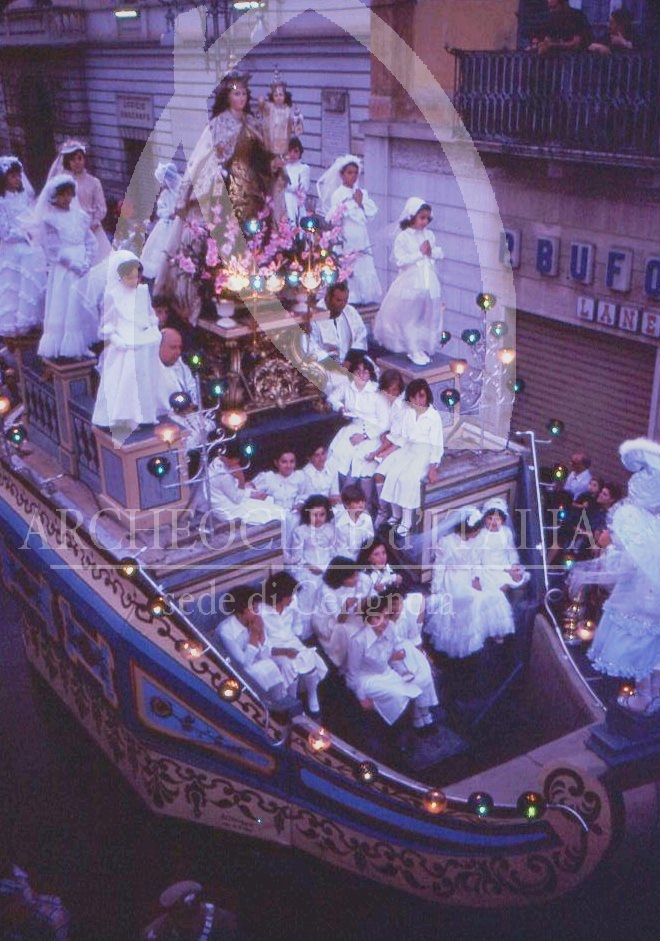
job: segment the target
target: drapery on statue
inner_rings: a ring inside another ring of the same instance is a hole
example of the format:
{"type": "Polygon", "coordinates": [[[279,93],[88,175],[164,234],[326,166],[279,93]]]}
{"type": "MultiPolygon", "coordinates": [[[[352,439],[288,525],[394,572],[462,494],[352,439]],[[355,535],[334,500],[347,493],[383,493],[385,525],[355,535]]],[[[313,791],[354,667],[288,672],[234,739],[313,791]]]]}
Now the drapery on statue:
{"type": "Polygon", "coordinates": [[[179,192],[176,211],[177,215],[167,246],[168,259],[156,279],[155,291],[173,296],[194,325],[202,308],[199,287],[190,277],[184,276],[172,262],[179,252],[200,238],[199,226],[205,222],[213,225],[221,216],[231,239],[233,216],[242,226],[249,218],[259,217],[267,219],[276,178],[283,165],[282,159],[267,149],[264,140],[262,121],[251,113],[248,75],[233,71],[225,76],[217,91],[210,121],[191,156],[179,192]]]}

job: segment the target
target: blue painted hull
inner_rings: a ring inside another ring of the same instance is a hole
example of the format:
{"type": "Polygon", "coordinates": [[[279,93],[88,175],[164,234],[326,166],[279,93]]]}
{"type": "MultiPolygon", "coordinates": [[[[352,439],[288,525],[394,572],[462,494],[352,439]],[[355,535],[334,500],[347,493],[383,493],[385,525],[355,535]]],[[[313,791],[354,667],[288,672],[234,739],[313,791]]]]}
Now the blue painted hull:
{"type": "MultiPolygon", "coordinates": [[[[76,540],[61,538],[58,515],[45,498],[5,467],[0,471],[0,515],[3,533],[2,574],[6,587],[20,599],[26,651],[31,662],[153,811],[301,849],[330,863],[441,903],[488,907],[532,904],[560,895],[580,883],[607,851],[612,830],[609,796],[599,782],[562,763],[545,771],[542,788],[555,805],[566,804],[591,818],[586,832],[575,817],[556,807],[538,821],[525,821],[508,807],[483,820],[469,813],[464,802],[451,801],[443,814],[430,814],[423,806],[424,788],[400,776],[380,775],[371,786],[355,781],[356,755],[339,741],[317,754],[308,747],[309,719],[297,719],[288,727],[269,718],[262,704],[244,688],[239,698],[229,703],[222,694],[230,669],[208,656],[190,657],[184,629],[175,619],[155,619],[147,609],[145,591],[123,578],[81,532],[76,540]]],[[[520,781],[516,793],[538,783],[520,781]]]]}

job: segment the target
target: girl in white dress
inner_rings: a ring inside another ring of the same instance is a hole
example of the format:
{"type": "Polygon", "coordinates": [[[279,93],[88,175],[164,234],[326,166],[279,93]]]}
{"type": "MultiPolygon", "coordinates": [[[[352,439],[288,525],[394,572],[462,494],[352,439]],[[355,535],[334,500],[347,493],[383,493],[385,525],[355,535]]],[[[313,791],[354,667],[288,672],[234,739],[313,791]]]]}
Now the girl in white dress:
{"type": "Polygon", "coordinates": [[[49,171],[48,180],[63,173],[70,173],[76,181],[76,202],[88,214],[93,235],[96,241],[96,251],[92,264],[96,264],[109,255],[111,250],[111,244],[102,226],[103,220],[107,214],[107,205],[100,180],[86,170],[86,147],[81,141],[69,140],[62,144],[58,154],[49,171]]]}
{"type": "Polygon", "coordinates": [[[359,253],[353,264],[353,271],[348,280],[351,304],[365,304],[378,301],[382,296],[382,290],[373,259],[367,221],[377,215],[378,207],[366,190],[359,186],[361,162],[355,155],[347,154],[336,159],[333,164],[317,181],[317,189],[319,197],[319,210],[329,219],[342,206],[344,213],[343,218],[342,253],[359,253]]]}
{"type": "Polygon", "coordinates": [[[360,613],[361,601],[369,596],[369,582],[365,575],[356,566],[354,561],[348,557],[337,555],[332,558],[317,589],[311,623],[314,632],[327,656],[343,674],[345,670],[349,642],[351,637],[362,628],[362,618],[360,613]]]}
{"type": "Polygon", "coordinates": [[[146,241],[141,255],[141,259],[145,278],[152,279],[156,278],[166,257],[165,252],[175,214],[179,189],[182,177],[173,163],[165,162],[160,162],[155,172],[155,177],[161,187],[156,204],[156,212],[157,220],[146,241]]]}
{"type": "Polygon", "coordinates": [[[433,406],[433,394],[427,382],[421,378],[410,382],[405,391],[405,405],[402,409],[396,427],[390,430],[388,438],[396,447],[382,462],[378,468],[376,486],[383,481],[380,499],[392,505],[392,519],[398,523],[396,532],[401,536],[406,536],[412,525],[413,512],[421,506],[421,481],[426,477],[431,484],[439,480],[438,468],[444,451],[443,433],[441,416],[433,406]]]}
{"type": "Polygon", "coordinates": [[[344,486],[341,495],[342,506],[338,510],[335,517],[336,537],[336,552],[356,561],[360,551],[365,544],[371,543],[374,537],[374,524],[366,509],[366,498],[359,484],[353,484],[344,486]]]}
{"type": "Polygon", "coordinates": [[[291,536],[294,528],[298,522],[298,514],[305,498],[305,481],[302,471],[296,469],[297,460],[294,452],[284,445],[277,453],[274,460],[275,470],[261,472],[254,477],[253,483],[257,490],[272,498],[275,504],[285,512],[285,548],[290,547],[291,536]]]}
{"type": "Polygon", "coordinates": [[[506,502],[500,498],[492,498],[483,504],[481,509],[482,517],[482,527],[475,542],[474,550],[477,563],[481,568],[479,575],[482,584],[505,590],[523,586],[529,579],[529,575],[520,564],[520,560],[513,533],[508,523],[509,513],[506,502]]]}
{"type": "Polygon", "coordinates": [[[158,373],[158,353],[161,337],[156,317],[152,309],[147,286],[140,283],[141,264],[137,256],[127,250],[120,250],[111,256],[108,268],[106,289],[104,294],[101,336],[106,344],[100,364],[101,378],[92,420],[93,424],[104,427],[127,426],[133,429],[142,424],[155,424],[157,420],[156,378],[158,373]]]}
{"type": "Polygon", "coordinates": [[[356,478],[371,478],[377,465],[365,457],[379,447],[381,434],[389,428],[389,416],[386,404],[378,392],[375,370],[372,361],[365,355],[358,355],[352,360],[349,370],[349,377],[343,377],[334,390],[331,403],[335,410],[350,419],[350,423],[338,431],[329,447],[329,457],[335,464],[340,474],[356,478]]]}
{"type": "Polygon", "coordinates": [[[331,559],[336,552],[336,535],[333,514],[328,498],[321,495],[312,495],[305,502],[300,512],[300,524],[293,530],[290,549],[285,553],[285,559],[298,582],[297,605],[308,625],[314,608],[314,598],[322,577],[331,559]]]}
{"type": "Polygon", "coordinates": [[[405,353],[414,364],[424,366],[430,362],[430,355],[437,350],[442,330],[441,286],[435,270],[435,260],[443,258],[443,251],[435,242],[435,236],[428,228],[432,218],[430,205],[420,198],[412,196],[406,203],[399,219],[401,231],[395,239],[393,250],[394,260],[399,272],[383,300],[374,322],[374,337],[379,344],[394,352],[405,353]]]}
{"type": "Polygon", "coordinates": [[[35,217],[39,225],[39,236],[49,264],[49,271],[46,291],[44,327],[38,350],[39,356],[55,358],[61,357],[76,358],[91,356],[88,345],[98,339],[98,323],[85,315],[75,288],[80,278],[89,270],[96,252],[97,244],[91,230],[88,214],[73,203],[77,186],[71,174],[62,174],[47,181],[36,206],[35,217]]]}
{"type": "Polygon", "coordinates": [[[11,337],[26,333],[42,323],[44,314],[44,301],[46,282],[46,260],[40,247],[32,242],[28,229],[30,212],[34,202],[34,193],[25,176],[21,162],[14,155],[0,156],[0,336],[11,337]]]}
{"type": "Polygon", "coordinates": [[[327,675],[328,668],[316,649],[307,647],[302,643],[303,623],[294,601],[297,584],[290,572],[282,571],[267,579],[263,587],[263,598],[259,613],[263,621],[267,641],[270,646],[271,655],[281,672],[290,694],[296,697],[299,683],[303,683],[307,696],[308,711],[316,716],[320,711],[318,696],[318,684],[327,675]]]}
{"type": "Polygon", "coordinates": [[[373,541],[362,548],[357,559],[357,565],[363,570],[369,581],[369,595],[378,595],[399,587],[403,582],[403,578],[400,573],[395,572],[389,560],[389,551],[387,543],[377,536],[373,541]]]}
{"type": "Polygon", "coordinates": [[[284,510],[275,504],[272,498],[256,489],[251,482],[246,482],[241,465],[241,457],[240,445],[235,441],[229,441],[209,464],[210,488],[210,507],[229,520],[239,520],[245,525],[261,525],[274,521],[284,521],[284,510]]]}
{"type": "Polygon", "coordinates": [[[437,542],[433,554],[432,593],[428,602],[426,628],[434,648],[453,658],[463,658],[480,651],[488,638],[501,636],[513,630],[513,619],[511,607],[503,591],[487,583],[482,586],[480,563],[475,554],[475,542],[481,526],[481,514],[476,507],[469,506],[451,513],[436,531],[437,542]]]}
{"type": "Polygon", "coordinates": [[[382,599],[374,607],[370,604],[364,615],[364,627],[349,640],[347,666],[347,683],[365,709],[374,708],[388,725],[394,724],[402,714],[410,701],[414,701],[413,725],[420,730],[434,725],[429,709],[438,703],[430,672],[420,674],[420,683],[412,669],[401,675],[393,669],[393,665],[406,660],[406,651],[397,639],[388,611],[389,601],[387,597],[382,599]]]}
{"type": "Polygon", "coordinates": [[[392,660],[392,668],[405,679],[413,680],[423,691],[423,696],[416,701],[417,713],[425,712],[419,716],[417,725],[425,727],[433,723],[431,708],[438,706],[438,698],[430,662],[423,650],[422,629],[425,608],[424,597],[419,593],[407,594],[400,589],[388,595],[388,609],[390,616],[390,624],[397,642],[398,650],[403,651],[404,657],[392,660]]]}
{"type": "Polygon", "coordinates": [[[289,140],[287,159],[285,170],[288,180],[285,192],[285,203],[289,220],[294,224],[298,224],[300,218],[305,212],[306,200],[310,186],[310,166],[301,160],[304,149],[299,137],[294,136],[289,140]]]}

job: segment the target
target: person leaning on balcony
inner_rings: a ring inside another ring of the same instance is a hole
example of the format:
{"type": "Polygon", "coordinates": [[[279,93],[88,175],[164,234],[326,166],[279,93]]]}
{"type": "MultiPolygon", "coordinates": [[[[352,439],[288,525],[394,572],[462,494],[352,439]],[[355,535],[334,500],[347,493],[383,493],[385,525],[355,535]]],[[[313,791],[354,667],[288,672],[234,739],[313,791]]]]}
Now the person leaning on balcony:
{"type": "Polygon", "coordinates": [[[610,55],[616,51],[629,51],[633,49],[633,20],[631,12],[623,7],[612,11],[608,21],[608,34],[604,41],[589,44],[589,51],[605,55],[610,55]]]}
{"type": "Polygon", "coordinates": [[[583,12],[570,7],[568,0],[547,0],[548,10],[548,15],[533,35],[530,48],[542,55],[552,51],[583,51],[589,47],[592,37],[591,27],[587,18],[583,12]]]}

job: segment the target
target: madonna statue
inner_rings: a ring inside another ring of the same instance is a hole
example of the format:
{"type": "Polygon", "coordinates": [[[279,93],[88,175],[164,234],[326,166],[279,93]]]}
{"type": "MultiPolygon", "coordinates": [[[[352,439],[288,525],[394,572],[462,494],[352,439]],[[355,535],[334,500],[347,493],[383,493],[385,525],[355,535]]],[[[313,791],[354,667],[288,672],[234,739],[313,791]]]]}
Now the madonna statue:
{"type": "Polygon", "coordinates": [[[171,261],[181,249],[190,245],[195,236],[191,229],[195,223],[212,220],[214,207],[224,205],[224,218],[230,208],[226,201],[227,195],[236,218],[240,224],[264,212],[268,198],[272,197],[275,182],[284,162],[268,150],[264,142],[262,121],[251,114],[248,76],[237,72],[230,72],[223,80],[217,91],[209,124],[191,157],[180,188],[176,212],[178,217],[171,234],[167,249],[168,258],[157,278],[155,288],[157,292],[173,294],[194,323],[198,320],[201,304],[198,288],[189,277],[183,278],[171,261]]]}

